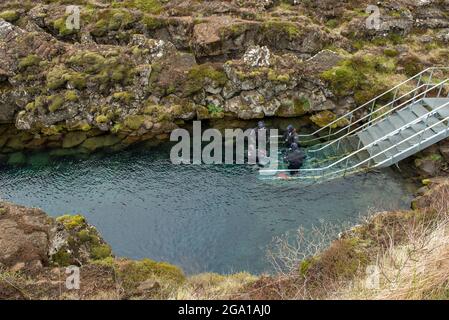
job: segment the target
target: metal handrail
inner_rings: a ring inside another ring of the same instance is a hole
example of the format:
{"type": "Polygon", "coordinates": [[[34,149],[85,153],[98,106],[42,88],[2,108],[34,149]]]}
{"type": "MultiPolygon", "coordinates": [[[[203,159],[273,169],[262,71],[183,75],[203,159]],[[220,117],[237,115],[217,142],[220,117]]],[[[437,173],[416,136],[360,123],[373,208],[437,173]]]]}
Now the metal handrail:
{"type": "MultiPolygon", "coordinates": [[[[449,67],[429,67],[412,77],[404,81],[397,85],[374,98],[358,107],[350,111],[336,119],[331,122],[325,126],[318,129],[315,132],[307,134],[301,134],[297,137],[308,137],[316,135],[322,131],[330,128],[342,120],[347,119],[348,115],[353,115],[356,111],[360,110],[368,105],[372,104],[380,98],[398,89],[405,84],[419,77],[421,81],[421,79],[423,74],[432,70],[449,70],[449,67]]],[[[302,142],[309,142],[328,137],[335,135],[337,133],[333,133],[326,136],[317,138],[309,140],[302,142]]],[[[392,100],[394,101],[398,101],[399,97],[392,100]]],[[[351,123],[343,128],[353,125],[351,123]]],[[[419,86],[414,89],[419,91],[419,86]]]]}
{"type": "MultiPolygon", "coordinates": [[[[364,160],[349,168],[350,170],[354,169],[368,161],[369,161],[378,156],[385,153],[390,150],[415,137],[421,135],[421,139],[423,136],[425,131],[429,130],[436,126],[449,120],[449,115],[447,117],[431,125],[426,127],[418,132],[409,137],[394,144],[386,149],[382,150],[373,156],[364,160]]],[[[392,160],[396,156],[398,156],[409,151],[434,137],[439,135],[447,130],[449,133],[449,126],[446,129],[434,134],[426,139],[420,140],[420,142],[413,145],[406,149],[401,151],[393,156],[386,159],[372,166],[374,168],[378,167],[387,162],[392,160]]],[[[343,171],[347,171],[349,169],[348,168],[342,169],[333,172],[330,174],[335,174],[343,171]]],[[[449,106],[449,102],[441,106],[442,107],[449,106]]],[[[434,113],[433,111],[428,114],[423,115],[429,117],[430,113],[434,113]]]]}
{"type": "MultiPolygon", "coordinates": [[[[334,140],[317,149],[308,150],[308,152],[314,153],[325,149],[346,137],[353,134],[358,131],[360,131],[366,127],[370,126],[373,122],[377,123],[376,119],[377,120],[399,109],[399,111],[404,109],[403,106],[407,107],[411,104],[417,104],[421,99],[415,101],[417,96],[414,96],[414,97],[402,103],[394,108],[387,111],[376,117],[376,118],[365,123],[361,126],[357,128],[334,140]]],[[[431,88],[425,91],[418,94],[418,96],[424,95],[424,99],[427,93],[432,91],[436,89],[441,86],[442,87],[445,83],[449,81],[449,77],[448,79],[442,81],[431,88]]],[[[361,118],[352,124],[355,124],[361,121],[372,114],[369,114],[362,118],[361,118]]],[[[376,112],[381,109],[387,106],[387,104],[381,108],[375,111],[376,112]]],[[[414,91],[411,91],[405,95],[408,95],[414,91]]],[[[423,85],[428,87],[427,84],[423,85]]]]}
{"type": "MultiPolygon", "coordinates": [[[[356,150],[352,153],[325,167],[317,168],[295,169],[286,169],[276,170],[272,169],[260,170],[262,172],[292,172],[299,171],[303,172],[322,171],[329,169],[342,162],[346,160],[360,152],[366,150],[370,147],[377,144],[381,141],[393,136],[414,124],[421,122],[422,118],[427,118],[431,115],[438,113],[439,110],[449,105],[449,102],[448,102],[429,112],[425,114],[395,130],[376,140],[361,148],[356,150]]],[[[378,154],[374,155],[376,156],[371,156],[360,163],[363,163],[369,161],[378,156],[378,154]]],[[[446,121],[449,117],[447,117],[438,123],[446,121]]],[[[394,144],[393,146],[387,149],[388,150],[395,146],[399,144],[394,144]]],[[[406,138],[400,142],[406,141],[410,138],[406,138]]],[[[340,172],[348,169],[346,168],[336,172],[340,172]]],[[[433,127],[434,125],[430,126],[433,127]]]]}

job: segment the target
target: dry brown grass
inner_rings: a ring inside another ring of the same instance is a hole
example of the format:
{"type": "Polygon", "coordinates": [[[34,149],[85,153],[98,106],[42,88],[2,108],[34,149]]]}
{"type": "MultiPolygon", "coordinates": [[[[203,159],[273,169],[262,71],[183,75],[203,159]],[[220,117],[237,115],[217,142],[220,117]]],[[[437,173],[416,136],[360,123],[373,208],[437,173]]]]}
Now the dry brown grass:
{"type": "Polygon", "coordinates": [[[328,230],[315,231],[315,235],[323,236],[307,246],[302,231],[298,235],[298,240],[293,243],[280,238],[277,252],[271,254],[281,275],[262,278],[246,290],[254,298],[281,299],[449,299],[449,182],[438,182],[433,185],[427,193],[418,200],[418,210],[408,211],[384,212],[368,217],[363,223],[342,234],[323,250],[323,246],[332,233],[328,230]]]}

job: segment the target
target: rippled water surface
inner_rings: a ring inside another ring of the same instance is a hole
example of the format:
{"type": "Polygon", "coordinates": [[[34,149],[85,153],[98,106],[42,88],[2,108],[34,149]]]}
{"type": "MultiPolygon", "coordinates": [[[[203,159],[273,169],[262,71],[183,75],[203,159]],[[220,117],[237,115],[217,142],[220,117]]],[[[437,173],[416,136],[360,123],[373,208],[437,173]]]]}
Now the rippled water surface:
{"type": "Polygon", "coordinates": [[[182,166],[172,165],[169,160],[169,145],[154,149],[136,149],[113,154],[97,154],[85,159],[63,159],[49,161],[46,154],[34,155],[25,167],[1,167],[0,172],[0,198],[26,205],[40,207],[53,216],[69,213],[82,213],[96,226],[111,245],[116,255],[137,258],[149,257],[156,260],[164,260],[182,266],[187,273],[210,271],[226,273],[245,270],[257,273],[270,269],[270,265],[266,257],[266,249],[274,237],[296,229],[301,226],[307,229],[323,221],[333,223],[354,222],[370,208],[384,209],[408,207],[411,195],[410,186],[396,173],[389,169],[380,172],[343,179],[319,185],[304,187],[293,181],[261,181],[253,167],[245,166],[182,166]]]}

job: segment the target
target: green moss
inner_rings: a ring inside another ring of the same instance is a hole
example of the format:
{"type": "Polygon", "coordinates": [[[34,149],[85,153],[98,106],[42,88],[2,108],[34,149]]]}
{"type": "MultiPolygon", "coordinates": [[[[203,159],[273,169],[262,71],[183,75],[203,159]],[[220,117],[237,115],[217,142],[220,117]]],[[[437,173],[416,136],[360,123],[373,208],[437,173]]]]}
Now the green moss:
{"type": "MultiPolygon", "coordinates": [[[[361,104],[368,101],[388,89],[392,85],[387,82],[395,72],[396,66],[394,59],[382,56],[364,55],[356,55],[348,59],[344,60],[337,66],[326,71],[321,74],[321,78],[327,82],[334,93],[338,96],[344,96],[353,95],[357,103],[361,104]]],[[[384,96],[385,101],[389,99],[389,96],[384,96]]]]}
{"type": "Polygon", "coordinates": [[[66,21],[67,21],[67,17],[65,16],[53,21],[53,28],[58,32],[59,36],[67,36],[75,34],[79,31],[78,30],[73,28],[67,28],[66,21]]]}
{"type": "Polygon", "coordinates": [[[288,36],[289,39],[293,39],[299,36],[302,34],[298,25],[298,24],[292,22],[271,20],[264,23],[262,27],[262,31],[264,34],[271,35],[276,35],[276,36],[284,34],[288,36]]]}
{"type": "Polygon", "coordinates": [[[56,252],[52,257],[51,260],[52,258],[53,263],[60,267],[65,267],[71,265],[72,261],[72,258],[70,254],[65,248],[62,248],[56,252]]]}
{"type": "Polygon", "coordinates": [[[216,69],[213,65],[209,64],[201,64],[203,65],[198,65],[191,68],[188,73],[188,77],[186,82],[184,91],[188,96],[199,91],[204,87],[206,79],[209,79],[213,81],[218,85],[221,86],[225,84],[227,80],[226,74],[222,71],[216,69]]]}
{"type": "Polygon", "coordinates": [[[123,92],[117,92],[112,95],[113,99],[119,101],[126,103],[130,103],[133,98],[134,98],[132,93],[125,91],[121,91],[123,92]]]}
{"type": "Polygon", "coordinates": [[[288,83],[290,80],[290,75],[288,74],[279,74],[274,70],[270,69],[268,72],[268,80],[277,82],[288,83]]]}
{"type": "Polygon", "coordinates": [[[14,10],[7,10],[0,13],[0,18],[3,19],[8,22],[12,23],[18,20],[20,17],[18,12],[14,10]]]}
{"type": "Polygon", "coordinates": [[[36,107],[34,102],[32,102],[28,103],[25,107],[25,110],[29,112],[30,112],[34,111],[36,107]]]}
{"type": "Polygon", "coordinates": [[[50,70],[47,74],[47,88],[50,89],[57,89],[63,86],[66,82],[64,75],[69,71],[64,68],[64,66],[58,65],[50,70]]]}
{"type": "Polygon", "coordinates": [[[78,96],[75,90],[69,90],[65,92],[64,96],[64,100],[70,102],[74,102],[78,100],[78,96]]]}
{"type": "Polygon", "coordinates": [[[41,58],[36,55],[32,54],[29,55],[19,60],[19,68],[23,70],[29,67],[35,66],[39,64],[41,60],[41,58]]]}
{"type": "Polygon", "coordinates": [[[104,115],[98,115],[95,119],[96,122],[99,123],[105,123],[109,121],[109,120],[108,116],[104,115]]]}
{"type": "Polygon", "coordinates": [[[146,27],[147,30],[152,30],[159,29],[165,26],[166,26],[167,22],[166,20],[158,17],[146,15],[145,16],[142,20],[142,22],[146,27]]]}
{"type": "Polygon", "coordinates": [[[70,72],[65,78],[70,86],[75,88],[79,90],[83,89],[86,87],[86,83],[87,81],[86,76],[81,73],[75,72],[70,72]]]}
{"type": "Polygon", "coordinates": [[[130,115],[126,117],[124,123],[125,126],[130,129],[135,130],[139,129],[143,123],[145,119],[146,118],[142,115],[130,115]]]}
{"type": "Polygon", "coordinates": [[[92,246],[90,251],[91,253],[91,257],[95,260],[102,260],[106,258],[111,257],[112,253],[112,251],[109,245],[105,244],[98,244],[100,245],[96,245],[92,246]]]}
{"type": "Polygon", "coordinates": [[[305,97],[300,97],[298,98],[294,98],[293,101],[293,105],[295,113],[295,114],[300,115],[307,113],[311,108],[310,100],[305,97]]]}
{"type": "Polygon", "coordinates": [[[91,125],[90,125],[87,123],[82,123],[80,127],[81,130],[86,132],[91,130],[91,125]]]}
{"type": "Polygon", "coordinates": [[[41,132],[45,135],[50,136],[58,135],[64,128],[64,126],[62,125],[52,125],[48,127],[45,127],[41,128],[41,132]]]}
{"type": "Polygon", "coordinates": [[[145,13],[158,14],[162,12],[163,8],[162,4],[160,0],[128,0],[121,4],[119,5],[121,6],[128,7],[137,9],[145,13]]]}
{"type": "Polygon", "coordinates": [[[58,95],[54,95],[49,97],[49,104],[48,108],[50,112],[54,112],[58,110],[64,103],[64,99],[62,96],[58,95]]]}
{"type": "MultiPolygon", "coordinates": [[[[324,127],[331,123],[332,122],[337,119],[337,116],[332,112],[328,110],[326,110],[318,113],[310,117],[310,120],[320,127],[324,127]]],[[[335,128],[344,126],[348,124],[348,120],[343,119],[342,120],[335,123],[331,126],[331,128],[335,128]]]]}
{"type": "Polygon", "coordinates": [[[388,57],[395,57],[399,54],[397,50],[393,48],[387,48],[385,49],[384,50],[384,55],[386,55],[388,57]]]}
{"type": "Polygon", "coordinates": [[[121,123],[117,123],[111,128],[111,132],[114,133],[118,133],[123,130],[123,125],[121,123]]]}
{"type": "Polygon", "coordinates": [[[57,217],[56,220],[57,221],[61,223],[69,230],[77,229],[86,226],[86,222],[85,218],[81,215],[62,215],[64,216],[57,217]]]}

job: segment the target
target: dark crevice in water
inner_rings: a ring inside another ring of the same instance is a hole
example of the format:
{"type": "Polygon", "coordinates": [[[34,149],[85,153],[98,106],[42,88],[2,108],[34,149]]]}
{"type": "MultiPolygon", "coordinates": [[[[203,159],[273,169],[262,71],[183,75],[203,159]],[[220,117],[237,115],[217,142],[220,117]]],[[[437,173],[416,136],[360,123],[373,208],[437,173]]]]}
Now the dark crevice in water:
{"type": "Polygon", "coordinates": [[[273,238],[296,230],[299,226],[308,229],[323,222],[335,224],[356,223],[359,217],[369,210],[408,209],[412,194],[410,182],[394,170],[389,169],[306,187],[302,186],[294,181],[264,181],[259,179],[255,167],[240,165],[172,165],[169,159],[170,145],[164,144],[156,148],[150,149],[140,146],[116,153],[96,153],[85,159],[72,158],[48,159],[46,152],[35,153],[25,167],[1,167],[0,172],[0,198],[28,206],[40,207],[53,216],[81,213],[87,217],[89,222],[96,226],[111,245],[116,255],[138,259],[146,257],[156,260],[163,260],[179,265],[188,273],[194,273],[207,271],[225,273],[243,271],[258,273],[272,270],[265,253],[273,238]]]}

